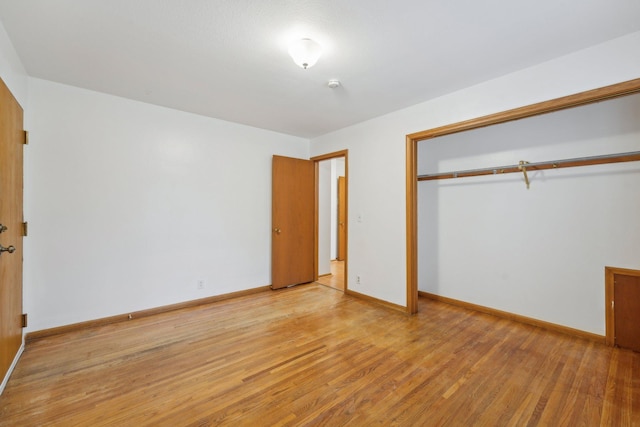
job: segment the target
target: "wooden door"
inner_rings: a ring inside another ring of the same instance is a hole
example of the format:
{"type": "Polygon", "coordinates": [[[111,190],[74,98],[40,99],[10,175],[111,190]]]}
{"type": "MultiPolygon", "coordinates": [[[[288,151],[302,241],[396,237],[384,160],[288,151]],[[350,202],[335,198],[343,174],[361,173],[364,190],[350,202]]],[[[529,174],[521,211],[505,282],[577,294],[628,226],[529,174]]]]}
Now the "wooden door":
{"type": "Polygon", "coordinates": [[[0,245],[7,250],[0,251],[0,380],[5,377],[22,344],[22,253],[23,191],[23,144],[24,140],[23,123],[23,112],[20,106],[2,80],[0,80],[0,222],[2,231],[0,235],[0,245]]]}
{"type": "Polygon", "coordinates": [[[315,250],[315,225],[314,221],[315,203],[315,166],[313,161],[277,156],[273,156],[272,171],[272,289],[277,289],[297,284],[312,282],[315,278],[314,264],[315,250]]]}
{"type": "Polygon", "coordinates": [[[621,274],[614,274],[614,293],[615,345],[625,348],[640,352],[640,276],[627,275],[621,274]]]}
{"type": "Polygon", "coordinates": [[[346,180],[344,176],[340,176],[338,179],[338,243],[337,259],[342,262],[346,256],[346,184],[346,180]]]}

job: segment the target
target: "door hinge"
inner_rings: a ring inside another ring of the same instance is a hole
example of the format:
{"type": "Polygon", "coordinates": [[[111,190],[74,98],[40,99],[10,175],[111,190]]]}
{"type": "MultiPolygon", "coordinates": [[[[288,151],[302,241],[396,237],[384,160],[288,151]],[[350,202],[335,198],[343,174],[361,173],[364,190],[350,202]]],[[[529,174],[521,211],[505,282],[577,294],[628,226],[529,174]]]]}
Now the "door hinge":
{"type": "Polygon", "coordinates": [[[22,223],[22,234],[25,238],[28,234],[28,221],[27,223],[26,221],[22,223]]]}
{"type": "Polygon", "coordinates": [[[29,143],[29,132],[26,130],[24,130],[24,138],[23,143],[24,145],[28,145],[29,143]]]}
{"type": "Polygon", "coordinates": [[[28,324],[28,316],[25,312],[25,314],[22,314],[22,328],[26,328],[28,324]]]}

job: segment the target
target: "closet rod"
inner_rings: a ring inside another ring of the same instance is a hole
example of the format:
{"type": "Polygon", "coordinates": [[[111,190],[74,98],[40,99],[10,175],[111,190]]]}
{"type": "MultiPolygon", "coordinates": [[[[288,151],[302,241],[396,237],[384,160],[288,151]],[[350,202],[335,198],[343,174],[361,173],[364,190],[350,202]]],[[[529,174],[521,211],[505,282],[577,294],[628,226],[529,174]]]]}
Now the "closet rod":
{"type": "Polygon", "coordinates": [[[622,162],[640,161],[640,151],[586,157],[531,163],[527,163],[497,167],[483,168],[477,169],[453,171],[433,174],[418,175],[418,181],[423,181],[487,175],[492,175],[508,173],[523,173],[522,166],[524,165],[528,171],[536,170],[555,169],[562,167],[573,167],[622,162]]]}

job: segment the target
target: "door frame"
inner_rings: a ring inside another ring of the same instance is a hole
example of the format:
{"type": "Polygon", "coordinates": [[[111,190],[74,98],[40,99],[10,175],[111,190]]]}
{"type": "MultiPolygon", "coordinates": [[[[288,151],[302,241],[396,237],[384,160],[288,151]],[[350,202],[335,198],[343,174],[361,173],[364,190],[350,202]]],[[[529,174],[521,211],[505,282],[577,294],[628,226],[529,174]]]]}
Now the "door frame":
{"type": "Polygon", "coordinates": [[[614,298],[615,276],[616,274],[629,276],[640,277],[640,270],[629,269],[605,266],[605,323],[606,335],[605,339],[608,346],[615,346],[615,321],[614,298]]]}
{"type": "Polygon", "coordinates": [[[339,158],[344,158],[345,162],[345,211],[346,215],[345,226],[345,248],[344,271],[344,292],[347,293],[348,289],[348,207],[349,203],[348,190],[348,185],[349,181],[348,174],[348,149],[338,151],[316,156],[309,158],[314,162],[315,170],[315,196],[314,219],[315,234],[314,251],[314,275],[316,282],[319,277],[318,271],[319,237],[319,162],[339,158]]]}
{"type": "Polygon", "coordinates": [[[406,135],[406,278],[407,312],[412,315],[418,312],[418,247],[417,224],[418,213],[417,204],[417,181],[418,173],[417,169],[418,147],[419,142],[438,137],[535,116],[625,96],[640,92],[640,78],[611,85],[521,107],[431,129],[406,135]]]}

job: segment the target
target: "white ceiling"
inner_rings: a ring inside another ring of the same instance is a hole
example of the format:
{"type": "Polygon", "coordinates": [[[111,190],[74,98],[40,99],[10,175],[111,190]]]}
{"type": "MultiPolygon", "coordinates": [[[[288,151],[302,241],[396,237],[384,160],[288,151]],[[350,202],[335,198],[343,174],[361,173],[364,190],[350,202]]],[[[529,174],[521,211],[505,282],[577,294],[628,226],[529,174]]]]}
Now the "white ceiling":
{"type": "Polygon", "coordinates": [[[311,138],[621,36],[640,30],[640,0],[231,0],[0,0],[0,17],[26,69],[31,76],[302,137],[311,138]],[[289,41],[310,36],[326,49],[316,66],[307,70],[297,67],[287,54],[289,41]],[[339,79],[344,86],[333,90],[326,86],[329,79],[339,79]]]}

